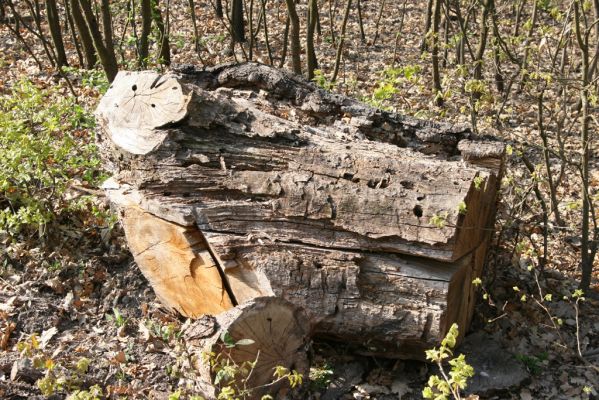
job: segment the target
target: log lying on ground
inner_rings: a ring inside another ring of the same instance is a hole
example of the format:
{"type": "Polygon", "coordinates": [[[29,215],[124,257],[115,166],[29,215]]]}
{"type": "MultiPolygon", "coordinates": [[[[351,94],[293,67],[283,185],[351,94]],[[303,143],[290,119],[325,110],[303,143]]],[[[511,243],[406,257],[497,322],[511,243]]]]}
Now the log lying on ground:
{"type": "Polygon", "coordinates": [[[475,295],[470,281],[481,274],[494,217],[497,188],[503,165],[503,145],[475,137],[463,127],[428,122],[374,109],[356,101],[320,90],[302,79],[264,65],[250,63],[199,70],[189,67],[165,76],[153,72],[120,73],[98,107],[99,141],[103,156],[114,175],[107,189],[112,202],[123,210],[122,221],[138,263],[166,304],[189,316],[204,314],[208,303],[225,307],[261,296],[278,296],[306,309],[316,332],[361,344],[366,351],[389,356],[423,358],[422,350],[435,344],[455,321],[464,333],[472,314],[475,295]],[[217,266],[222,281],[211,278],[188,279],[188,254],[176,278],[165,279],[160,260],[191,251],[201,251],[204,265],[217,266]],[[169,223],[188,238],[170,246],[153,247],[155,240],[139,235],[135,226],[143,222],[131,216],[130,208],[143,210],[144,219],[156,218],[156,230],[169,223]],[[199,296],[193,285],[211,281],[212,292],[203,292],[197,310],[178,298],[199,296]],[[151,248],[158,255],[142,258],[143,248],[151,248]]]}
{"type": "Polygon", "coordinates": [[[275,368],[283,367],[290,372],[294,371],[306,376],[309,370],[309,364],[306,351],[310,338],[309,324],[302,311],[292,304],[283,299],[272,297],[264,297],[251,300],[226,312],[220,313],[215,317],[207,315],[183,327],[183,333],[188,349],[194,352],[198,361],[209,360],[209,362],[201,362],[196,366],[201,379],[195,382],[197,391],[201,393],[207,398],[216,398],[216,376],[221,367],[236,365],[235,375],[220,379],[220,385],[233,387],[240,398],[259,399],[266,394],[279,394],[278,398],[290,388],[287,379],[279,379],[273,375],[275,368]]]}

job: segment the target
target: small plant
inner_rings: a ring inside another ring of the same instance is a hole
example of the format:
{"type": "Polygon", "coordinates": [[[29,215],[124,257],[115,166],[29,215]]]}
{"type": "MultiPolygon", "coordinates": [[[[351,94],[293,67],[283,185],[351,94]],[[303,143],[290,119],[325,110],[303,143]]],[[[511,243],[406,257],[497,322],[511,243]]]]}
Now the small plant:
{"type": "Polygon", "coordinates": [[[436,212],[435,214],[431,216],[429,223],[434,226],[438,228],[442,228],[446,226],[448,216],[448,212],[447,211],[437,214],[436,212]]]}
{"type": "Polygon", "coordinates": [[[315,70],[314,71],[314,76],[313,80],[317,86],[327,91],[331,91],[335,89],[336,85],[336,82],[334,82],[328,79],[324,74],[322,70],[318,69],[317,69],[315,70]]]}
{"type": "Polygon", "coordinates": [[[108,81],[104,72],[100,70],[93,69],[91,70],[81,69],[73,67],[63,66],[62,69],[63,72],[70,74],[76,77],[81,80],[82,85],[87,88],[97,90],[101,94],[105,94],[111,84],[108,81]]]}
{"type": "Polygon", "coordinates": [[[126,325],[127,321],[127,319],[121,314],[117,307],[113,308],[113,315],[107,314],[106,315],[106,319],[110,321],[114,321],[114,322],[118,329],[126,325]]]}
{"type": "Polygon", "coordinates": [[[426,358],[438,365],[441,376],[433,375],[429,378],[427,385],[423,390],[422,394],[425,399],[446,400],[450,396],[455,399],[461,399],[461,390],[465,389],[467,385],[467,379],[474,375],[474,369],[466,362],[464,354],[461,354],[457,357],[453,358],[453,348],[455,347],[459,333],[457,324],[454,323],[443,340],[439,349],[434,348],[426,351],[426,358]],[[446,373],[444,365],[446,361],[451,367],[450,372],[446,373]]]}
{"type": "Polygon", "coordinates": [[[67,400],[100,400],[104,398],[104,394],[101,388],[97,385],[93,385],[87,390],[77,390],[67,397],[67,400]]]}
{"type": "Polygon", "coordinates": [[[327,387],[331,381],[334,374],[332,367],[329,364],[325,363],[322,366],[310,368],[309,378],[312,385],[314,387],[317,389],[323,389],[327,387]]]}
{"type": "Polygon", "coordinates": [[[70,201],[67,197],[67,190],[74,181],[83,182],[88,185],[95,186],[101,177],[100,164],[90,133],[94,123],[92,116],[76,102],[73,97],[66,97],[56,89],[43,89],[29,80],[23,79],[14,83],[10,92],[0,97],[0,163],[3,167],[0,171],[0,233],[5,233],[13,237],[25,232],[44,234],[48,224],[62,217],[71,217],[70,201]]]}
{"type": "Polygon", "coordinates": [[[481,176],[477,175],[473,180],[476,191],[481,189],[481,185],[485,182],[485,178],[481,176]]]}
{"type": "Polygon", "coordinates": [[[539,375],[542,370],[542,365],[541,365],[543,361],[547,360],[548,356],[548,352],[544,352],[536,356],[530,356],[522,354],[515,355],[516,359],[523,363],[530,372],[534,375],[539,375]]]}

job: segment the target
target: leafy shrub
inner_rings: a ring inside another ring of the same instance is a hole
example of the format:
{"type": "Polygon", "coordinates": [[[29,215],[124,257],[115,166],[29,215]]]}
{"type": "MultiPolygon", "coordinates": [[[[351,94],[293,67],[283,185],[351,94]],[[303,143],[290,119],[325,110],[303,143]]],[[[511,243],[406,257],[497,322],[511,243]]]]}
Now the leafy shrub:
{"type": "Polygon", "coordinates": [[[69,203],[65,195],[70,184],[76,180],[85,184],[94,185],[100,178],[100,161],[95,154],[95,147],[90,137],[94,123],[93,117],[71,97],[63,95],[55,89],[45,89],[26,79],[15,82],[10,93],[0,96],[0,197],[0,234],[15,235],[36,230],[42,234],[47,224],[55,220],[65,213],[84,206],[80,202],[76,204],[69,203]]]}
{"type": "Polygon", "coordinates": [[[453,358],[453,348],[455,347],[459,333],[457,324],[454,323],[450,328],[439,349],[434,348],[426,351],[426,358],[431,361],[437,364],[441,376],[437,375],[430,376],[427,385],[422,392],[423,398],[427,399],[442,400],[446,400],[450,397],[454,399],[461,399],[460,391],[466,388],[468,378],[474,376],[474,369],[466,361],[463,353],[453,358]],[[451,368],[447,373],[444,367],[443,363],[448,363],[451,368]]]}

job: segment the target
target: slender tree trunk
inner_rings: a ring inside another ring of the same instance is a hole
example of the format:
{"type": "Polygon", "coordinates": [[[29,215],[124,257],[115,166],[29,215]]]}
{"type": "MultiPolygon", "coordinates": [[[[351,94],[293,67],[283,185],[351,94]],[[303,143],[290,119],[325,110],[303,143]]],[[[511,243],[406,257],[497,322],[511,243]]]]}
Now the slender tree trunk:
{"type": "Polygon", "coordinates": [[[534,1],[531,19],[530,27],[527,34],[528,42],[524,49],[524,53],[521,64],[520,69],[522,72],[520,84],[520,90],[522,90],[526,81],[527,77],[527,73],[526,71],[528,63],[530,48],[532,42],[532,38],[536,25],[538,17],[538,2],[534,1]]]}
{"type": "Polygon", "coordinates": [[[433,89],[433,93],[436,106],[442,106],[443,102],[441,80],[439,68],[439,28],[441,13],[441,2],[444,0],[434,0],[434,3],[432,19],[432,67],[433,89]]]}
{"type": "Polygon", "coordinates": [[[231,30],[232,36],[234,43],[241,43],[245,42],[245,29],[243,15],[243,0],[232,0],[231,15],[231,30]]]}
{"type": "Polygon", "coordinates": [[[195,0],[188,0],[190,10],[190,14],[194,31],[194,46],[197,54],[202,64],[205,65],[205,62],[201,54],[202,50],[201,47],[200,33],[198,29],[197,22],[196,12],[195,7],[195,0]]]}
{"type": "Polygon", "coordinates": [[[83,55],[81,49],[80,41],[78,39],[76,31],[74,25],[72,14],[70,8],[69,0],[64,0],[65,10],[65,19],[67,22],[68,30],[71,35],[72,41],[76,51],[80,67],[84,69],[84,64],[83,55]]]}
{"type": "Polygon", "coordinates": [[[56,66],[56,56],[51,46],[48,42],[46,38],[42,29],[42,24],[40,11],[39,4],[36,0],[35,6],[30,0],[26,0],[26,3],[31,13],[34,22],[36,26],[37,31],[27,24],[23,19],[16,9],[12,1],[13,0],[6,0],[15,18],[18,18],[24,27],[33,34],[39,39],[50,63],[52,67],[56,66]]]}
{"type": "Polygon", "coordinates": [[[141,10],[142,26],[141,35],[139,41],[139,47],[138,66],[142,69],[146,67],[149,55],[149,37],[151,33],[152,17],[152,0],[141,0],[141,10]]]}
{"type": "Polygon", "coordinates": [[[217,18],[222,19],[224,18],[223,8],[222,4],[222,0],[216,0],[215,3],[215,14],[217,18]]]}
{"type": "Polygon", "coordinates": [[[283,37],[283,45],[280,62],[279,64],[279,68],[283,68],[285,64],[287,54],[288,50],[289,35],[290,25],[290,21],[289,14],[288,16],[287,14],[285,27],[283,37]]]}
{"type": "MultiPolygon", "coordinates": [[[[494,7],[494,0],[486,0],[483,4],[483,12],[481,18],[481,24],[479,38],[479,43],[475,57],[474,62],[474,69],[473,78],[477,80],[482,80],[483,63],[483,59],[486,48],[489,28],[488,23],[488,16],[490,12],[494,7]]],[[[478,99],[480,96],[479,92],[474,94],[476,94],[475,98],[478,99]]]]}
{"type": "Polygon", "coordinates": [[[342,24],[341,33],[337,47],[336,53],[335,64],[333,74],[331,81],[334,82],[336,81],[338,74],[342,55],[345,38],[347,23],[349,18],[349,14],[351,9],[351,4],[352,0],[347,0],[347,4],[345,9],[344,16],[342,24]]]}
{"type": "MultiPolygon", "coordinates": [[[[20,26],[21,22],[20,18],[15,17],[14,19],[15,27],[13,28],[7,20],[6,27],[10,30],[21,43],[25,49],[31,56],[37,64],[39,69],[42,70],[44,67],[40,60],[36,56],[34,52],[22,35],[20,26]]],[[[14,12],[12,16],[15,16],[14,12]]]]}
{"type": "Polygon", "coordinates": [[[526,0],[521,0],[518,6],[516,13],[516,18],[514,24],[513,36],[518,36],[519,34],[520,24],[522,12],[526,3],[526,0]]]}
{"type": "Polygon", "coordinates": [[[379,27],[386,1],[387,0],[381,0],[381,4],[379,10],[377,18],[375,25],[375,34],[374,36],[372,45],[375,46],[379,35],[379,27]]]}
{"type": "MultiPolygon", "coordinates": [[[[253,49],[255,40],[254,29],[254,0],[249,0],[249,7],[246,7],[247,16],[248,20],[248,27],[250,35],[249,39],[249,43],[248,56],[249,60],[253,60],[253,49]]],[[[257,31],[259,30],[260,24],[259,22],[257,31]]],[[[261,15],[260,18],[261,20],[261,15]]]]}
{"type": "Polygon", "coordinates": [[[366,38],[364,30],[362,14],[361,0],[357,0],[357,4],[358,22],[360,30],[360,36],[362,43],[366,43],[366,38]]]}
{"type": "Polygon", "coordinates": [[[169,16],[168,1],[166,9],[167,17],[167,23],[165,27],[165,25],[161,10],[160,9],[159,0],[155,0],[155,8],[153,13],[155,17],[155,21],[157,29],[160,35],[159,44],[160,44],[159,53],[159,58],[160,62],[164,65],[169,66],[171,62],[171,57],[170,50],[168,22],[169,16]]]}
{"type": "Polygon", "coordinates": [[[581,159],[580,168],[582,184],[582,210],[581,217],[582,221],[581,234],[581,268],[582,272],[580,286],[583,291],[588,291],[591,280],[593,265],[593,259],[591,258],[590,233],[590,228],[589,219],[591,218],[590,205],[591,199],[589,193],[589,169],[590,149],[591,139],[589,133],[590,118],[589,111],[589,83],[588,79],[589,65],[589,54],[588,35],[585,31],[582,20],[581,15],[584,11],[579,9],[583,7],[578,0],[574,0],[575,19],[574,23],[577,41],[581,54],[582,63],[580,96],[582,105],[580,125],[581,145],[581,159]]]}
{"type": "Polygon", "coordinates": [[[84,19],[78,0],[68,0],[70,4],[70,11],[80,39],[85,60],[85,67],[88,69],[93,69],[97,61],[96,53],[91,35],[84,19]]]}
{"type": "Polygon", "coordinates": [[[103,39],[96,19],[91,6],[90,0],[79,0],[79,3],[84,16],[89,33],[92,38],[96,51],[99,57],[109,82],[112,82],[116,76],[118,69],[114,48],[107,48],[103,39]]]}
{"type": "Polygon", "coordinates": [[[264,28],[265,44],[267,49],[269,60],[269,65],[273,65],[274,60],[273,59],[272,50],[270,45],[268,29],[267,17],[266,8],[266,4],[267,0],[260,0],[261,2],[262,11],[264,23],[264,28]]]}
{"type": "Polygon", "coordinates": [[[336,7],[333,6],[333,3],[337,0],[329,0],[329,16],[331,40],[333,45],[336,43],[335,30],[335,21],[334,17],[335,13],[334,12],[336,7]]]}
{"type": "Polygon", "coordinates": [[[427,5],[427,9],[425,17],[425,24],[423,37],[420,46],[420,51],[425,52],[428,48],[428,37],[431,26],[433,14],[433,7],[435,0],[428,0],[427,5]]]}
{"type": "Polygon", "coordinates": [[[110,0],[101,0],[101,8],[102,24],[104,40],[105,45],[107,49],[111,49],[114,54],[113,28],[112,25],[112,19],[110,7],[110,0]]]}
{"type": "Polygon", "coordinates": [[[307,79],[312,80],[314,76],[314,70],[318,68],[316,56],[314,46],[314,36],[317,19],[317,15],[318,9],[317,0],[309,0],[308,5],[308,24],[307,29],[306,48],[307,70],[307,79]]]}
{"type": "Polygon", "coordinates": [[[549,144],[546,130],[544,124],[543,112],[544,90],[542,90],[537,99],[537,104],[538,108],[537,115],[537,122],[539,131],[543,144],[543,155],[547,177],[547,181],[549,189],[551,204],[551,210],[555,220],[558,225],[562,225],[562,221],[559,213],[556,189],[550,163],[549,144]]]}
{"type": "Polygon", "coordinates": [[[286,0],[287,9],[290,22],[291,48],[292,64],[294,73],[299,75],[302,73],[301,64],[301,56],[300,33],[300,24],[294,1],[295,0],[286,0]]]}

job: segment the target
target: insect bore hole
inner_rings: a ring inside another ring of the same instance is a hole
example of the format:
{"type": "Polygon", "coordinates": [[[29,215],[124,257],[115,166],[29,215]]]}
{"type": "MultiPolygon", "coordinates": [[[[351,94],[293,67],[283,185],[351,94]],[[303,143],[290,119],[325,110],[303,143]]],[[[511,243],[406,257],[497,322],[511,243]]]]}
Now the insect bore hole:
{"type": "Polygon", "coordinates": [[[421,206],[420,205],[416,205],[413,209],[413,212],[416,217],[421,218],[423,215],[423,210],[421,206]]]}

